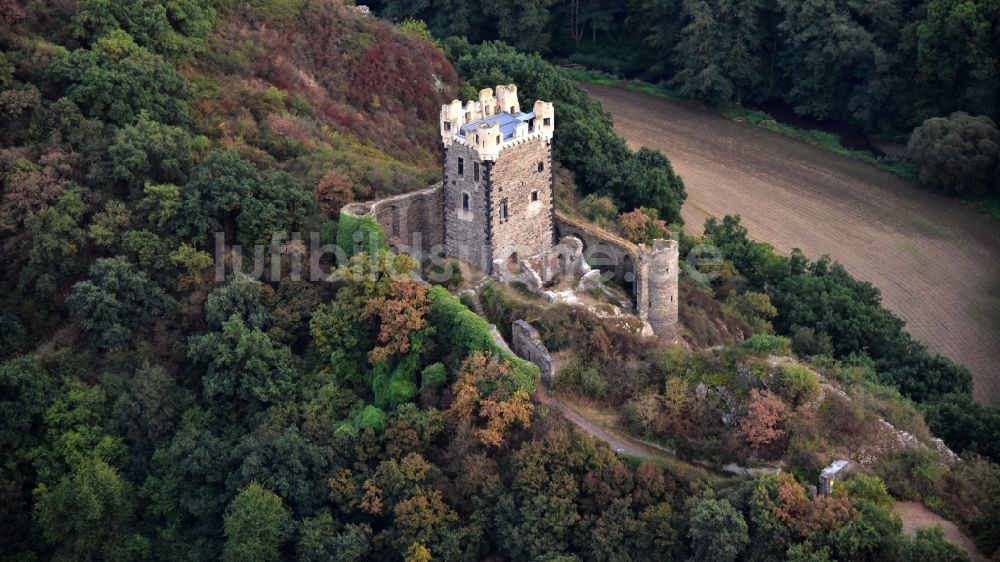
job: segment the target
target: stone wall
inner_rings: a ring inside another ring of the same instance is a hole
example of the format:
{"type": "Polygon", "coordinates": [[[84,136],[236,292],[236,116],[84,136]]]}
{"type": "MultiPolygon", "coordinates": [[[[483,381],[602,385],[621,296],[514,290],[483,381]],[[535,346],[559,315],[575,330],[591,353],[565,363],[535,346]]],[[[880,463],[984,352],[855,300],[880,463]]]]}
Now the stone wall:
{"type": "Polygon", "coordinates": [[[541,372],[542,381],[549,387],[553,386],[555,382],[555,374],[552,357],[540,337],[536,329],[524,320],[515,320],[512,325],[512,345],[514,353],[538,366],[541,372]]]}
{"type": "Polygon", "coordinates": [[[635,313],[644,321],[648,323],[656,335],[668,341],[676,341],[679,331],[679,252],[676,240],[655,240],[651,246],[637,245],[586,221],[555,212],[555,226],[560,237],[573,236],[583,241],[585,248],[584,255],[590,264],[607,275],[613,275],[617,282],[630,285],[635,302],[635,313]]]}
{"type": "Polygon", "coordinates": [[[428,256],[435,246],[440,246],[444,243],[443,228],[443,200],[442,183],[421,190],[377,200],[350,204],[344,208],[344,212],[358,216],[372,216],[384,229],[388,243],[402,253],[408,254],[418,259],[428,256]]]}
{"type": "Polygon", "coordinates": [[[551,142],[541,137],[534,137],[505,148],[498,159],[489,169],[490,225],[493,259],[507,260],[514,254],[521,259],[538,255],[550,249],[554,245],[552,216],[553,212],[551,142]],[[506,205],[507,217],[503,218],[501,212],[506,205]]]}
{"type": "Polygon", "coordinates": [[[444,219],[443,235],[446,255],[466,261],[484,271],[489,271],[492,258],[489,245],[489,223],[487,219],[492,213],[491,201],[489,197],[490,188],[487,167],[493,163],[481,162],[477,150],[456,142],[446,150],[444,165],[443,213],[444,219]],[[468,196],[469,204],[468,212],[464,208],[464,196],[468,196]],[[479,165],[479,180],[475,178],[475,167],[479,165]],[[462,174],[459,173],[459,159],[462,159],[462,174]]]}
{"type": "Polygon", "coordinates": [[[571,236],[578,238],[584,243],[586,259],[590,265],[614,277],[615,281],[624,284],[630,284],[635,281],[636,265],[639,261],[639,247],[634,244],[582,219],[572,217],[556,210],[554,215],[556,232],[560,238],[571,236]]]}

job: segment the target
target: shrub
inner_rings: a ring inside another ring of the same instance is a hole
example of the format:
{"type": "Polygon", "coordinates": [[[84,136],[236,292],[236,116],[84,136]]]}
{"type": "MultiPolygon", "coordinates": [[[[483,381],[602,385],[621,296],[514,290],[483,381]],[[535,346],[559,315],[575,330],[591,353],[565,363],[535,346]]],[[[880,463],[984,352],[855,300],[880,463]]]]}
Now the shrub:
{"type": "Polygon", "coordinates": [[[939,479],[943,476],[946,469],[938,461],[937,453],[928,449],[909,449],[897,455],[883,457],[875,465],[876,474],[883,479],[894,496],[913,501],[920,501],[926,495],[934,495],[939,479]]]}
{"type": "Polygon", "coordinates": [[[631,212],[620,215],[617,220],[619,230],[626,239],[637,244],[649,244],[652,240],[666,238],[668,233],[665,221],[659,220],[655,209],[637,209],[631,212]]]}
{"type": "Polygon", "coordinates": [[[608,395],[608,383],[602,375],[600,370],[593,366],[585,364],[580,358],[575,358],[558,372],[557,379],[557,387],[571,389],[593,398],[602,399],[608,395]]]}
{"type": "Polygon", "coordinates": [[[962,112],[956,112],[949,116],[928,119],[912,133],[908,146],[918,167],[921,180],[949,191],[963,193],[1000,193],[1000,133],[995,122],[987,116],[974,117],[962,112]]]}
{"type": "Polygon", "coordinates": [[[591,221],[604,227],[611,227],[615,222],[618,215],[618,209],[613,200],[609,197],[594,194],[590,194],[579,201],[578,205],[584,215],[591,221]]]}
{"type": "Polygon", "coordinates": [[[125,31],[117,30],[103,37],[90,50],[80,49],[58,58],[51,72],[56,82],[65,88],[66,96],[78,104],[88,116],[119,125],[131,124],[144,110],[153,121],[171,124],[186,122],[188,85],[172,66],[140,46],[125,31]]]}
{"type": "Polygon", "coordinates": [[[445,366],[441,363],[434,363],[424,368],[421,374],[421,388],[435,388],[440,387],[446,384],[448,375],[445,366]]]}
{"type": "Polygon", "coordinates": [[[462,304],[458,299],[441,286],[433,286],[428,290],[427,297],[431,307],[427,317],[428,324],[436,329],[436,340],[441,348],[455,351],[464,357],[476,352],[485,352],[491,354],[498,354],[512,365],[517,386],[530,394],[534,391],[536,380],[541,376],[537,366],[514,355],[499,346],[491,335],[488,324],[481,318],[462,304]]]}
{"type": "Polygon", "coordinates": [[[424,21],[411,18],[407,18],[395,26],[399,32],[424,41],[432,41],[433,39],[431,34],[425,22],[424,21]]]}
{"type": "Polygon", "coordinates": [[[743,342],[742,346],[757,355],[784,355],[788,353],[790,343],[788,338],[769,334],[757,333],[743,342]]]}
{"type": "Polygon", "coordinates": [[[861,474],[852,474],[849,478],[837,483],[835,490],[837,494],[844,494],[856,501],[866,501],[885,508],[891,508],[894,502],[885,483],[882,479],[861,474]]]}
{"type": "Polygon", "coordinates": [[[780,366],[776,384],[776,390],[782,397],[793,405],[797,406],[814,399],[819,394],[819,384],[815,374],[808,368],[801,365],[787,363],[780,366]]]}
{"type": "Polygon", "coordinates": [[[383,230],[374,218],[367,216],[356,217],[342,212],[338,221],[337,242],[338,247],[345,253],[348,258],[363,252],[373,254],[379,250],[384,250],[388,249],[383,230]]]}
{"type": "Polygon", "coordinates": [[[817,335],[815,329],[811,327],[797,327],[793,329],[792,340],[792,349],[797,355],[802,356],[828,355],[832,353],[833,349],[832,342],[830,336],[824,332],[817,335]]]}
{"type": "Polygon", "coordinates": [[[387,423],[387,416],[382,410],[372,405],[368,405],[358,413],[355,419],[355,423],[359,429],[371,429],[380,431],[386,427],[387,423]]]}
{"type": "Polygon", "coordinates": [[[315,186],[315,195],[321,210],[328,216],[336,216],[344,206],[354,200],[354,192],[351,180],[347,175],[337,170],[331,170],[324,175],[315,186]]]}

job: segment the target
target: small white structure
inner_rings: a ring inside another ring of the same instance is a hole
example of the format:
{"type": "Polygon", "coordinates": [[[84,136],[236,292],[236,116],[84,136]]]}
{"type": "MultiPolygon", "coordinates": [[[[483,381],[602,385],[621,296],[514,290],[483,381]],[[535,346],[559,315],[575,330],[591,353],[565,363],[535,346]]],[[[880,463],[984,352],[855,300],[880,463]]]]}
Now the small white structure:
{"type": "Polygon", "coordinates": [[[836,460],[821,471],[819,479],[819,493],[822,495],[830,495],[833,490],[833,483],[837,480],[843,479],[846,475],[849,469],[849,460],[836,460]]]}

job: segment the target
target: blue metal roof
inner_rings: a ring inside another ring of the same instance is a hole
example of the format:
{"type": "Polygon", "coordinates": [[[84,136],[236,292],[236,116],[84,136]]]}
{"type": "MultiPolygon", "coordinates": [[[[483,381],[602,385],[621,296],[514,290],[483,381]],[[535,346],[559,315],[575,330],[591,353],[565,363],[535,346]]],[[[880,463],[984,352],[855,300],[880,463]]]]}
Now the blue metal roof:
{"type": "Polygon", "coordinates": [[[473,132],[482,124],[486,124],[492,127],[493,123],[498,123],[504,141],[510,140],[514,135],[516,129],[519,125],[535,118],[535,113],[520,113],[512,114],[508,112],[502,112],[495,115],[482,119],[470,122],[462,127],[459,132],[462,138],[473,132]]]}

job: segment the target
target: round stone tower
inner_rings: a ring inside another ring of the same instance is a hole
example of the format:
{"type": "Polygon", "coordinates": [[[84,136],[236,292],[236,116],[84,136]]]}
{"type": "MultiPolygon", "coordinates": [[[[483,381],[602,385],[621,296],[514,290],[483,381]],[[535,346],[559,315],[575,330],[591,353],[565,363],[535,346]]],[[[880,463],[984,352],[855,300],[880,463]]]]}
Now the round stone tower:
{"type": "Polygon", "coordinates": [[[679,280],[679,250],[677,240],[654,240],[651,247],[641,245],[639,255],[640,261],[636,287],[637,309],[639,316],[649,324],[655,334],[666,341],[676,341],[678,336],[679,306],[678,300],[679,296],[678,284],[679,280]]]}

